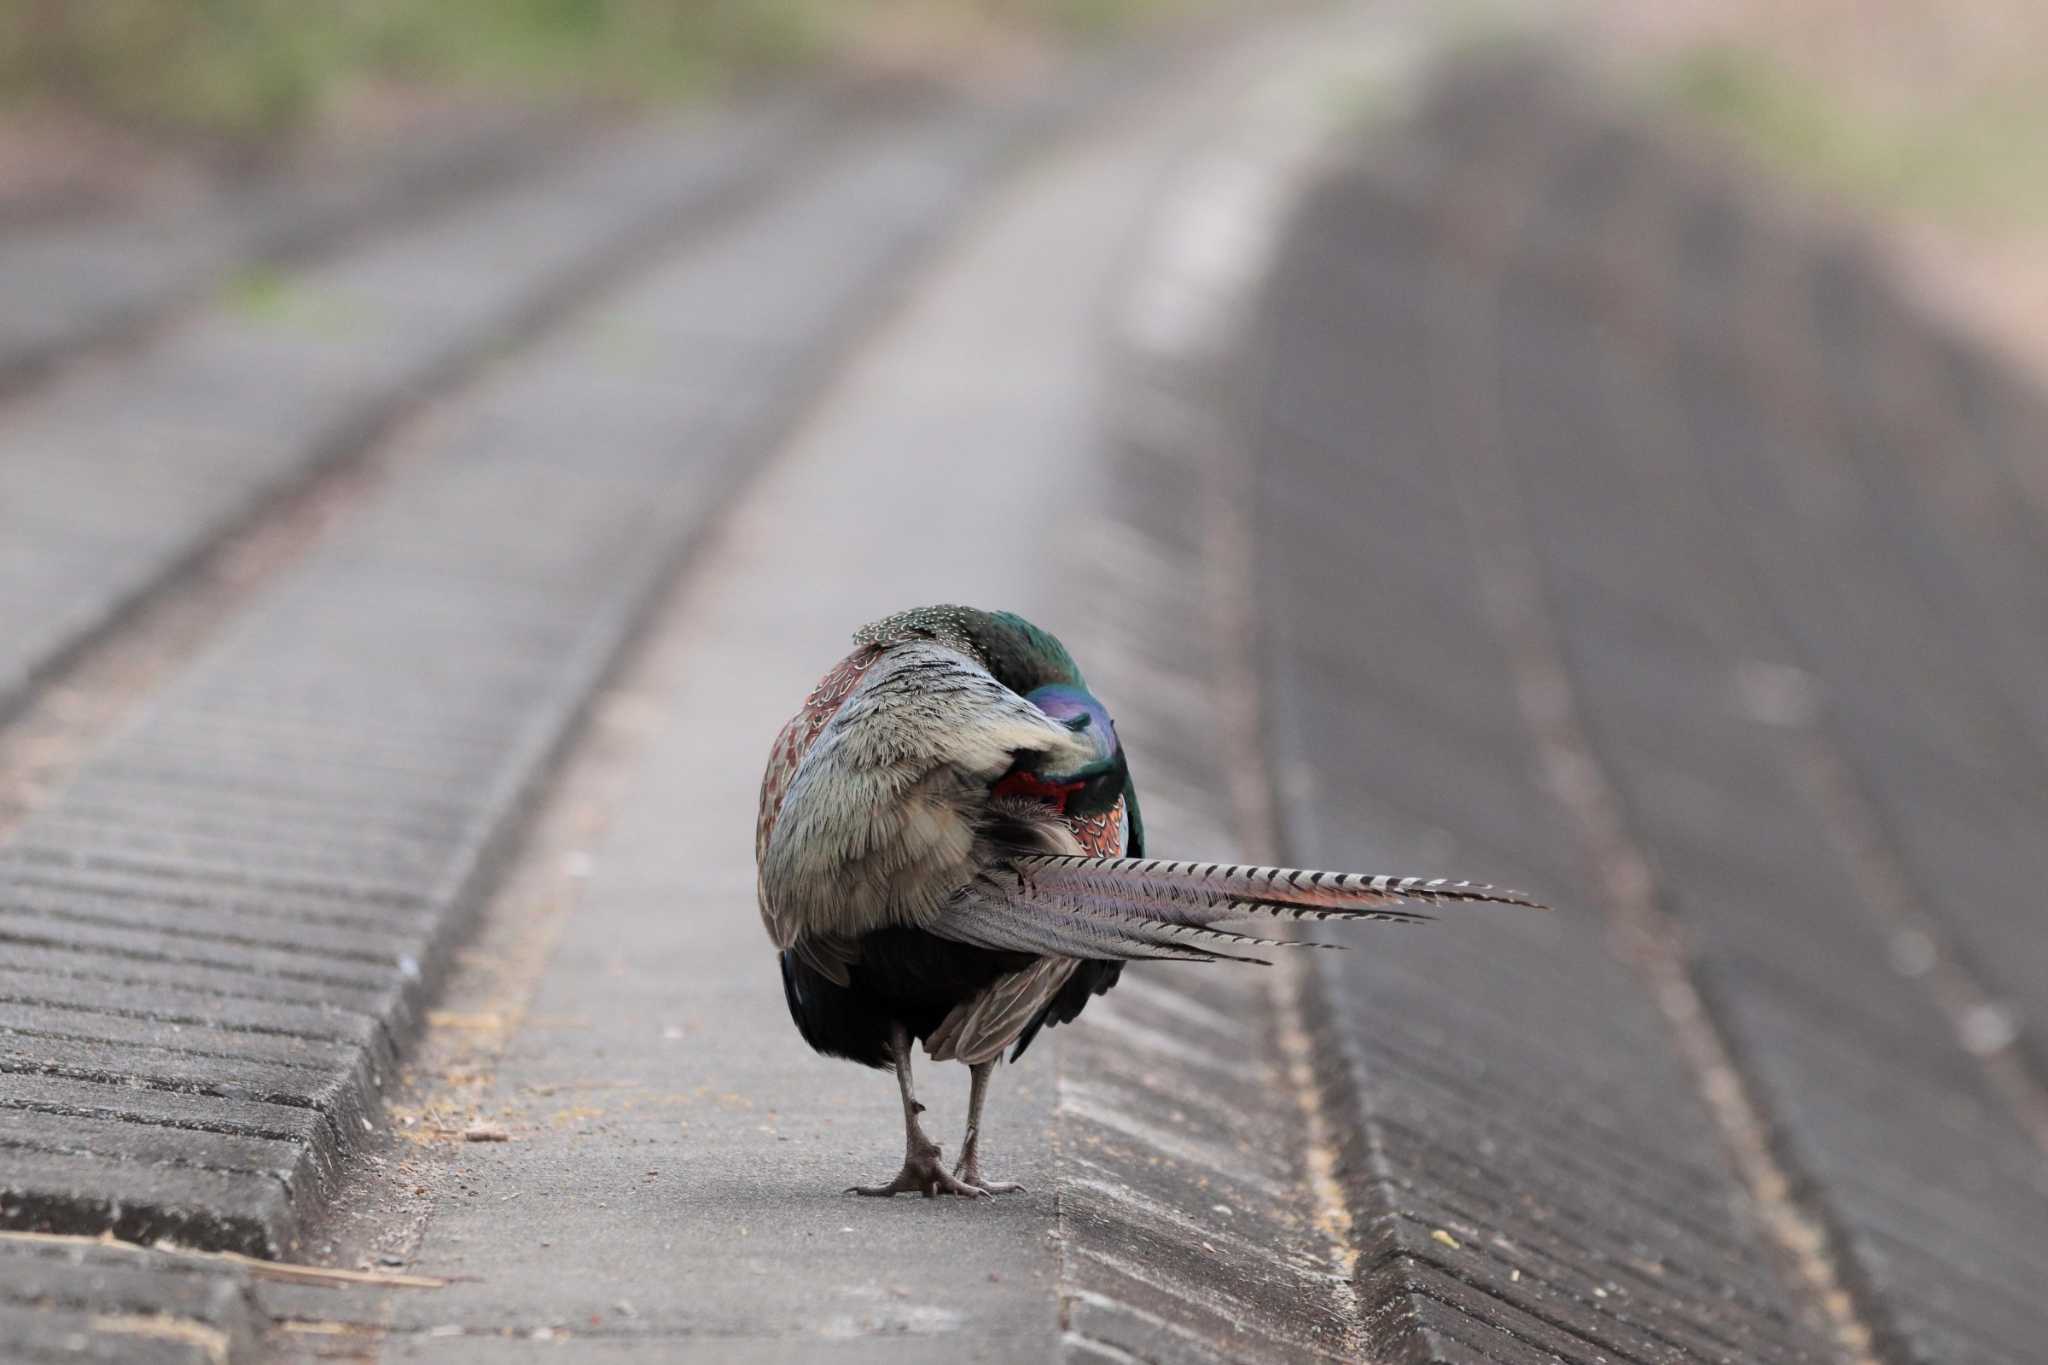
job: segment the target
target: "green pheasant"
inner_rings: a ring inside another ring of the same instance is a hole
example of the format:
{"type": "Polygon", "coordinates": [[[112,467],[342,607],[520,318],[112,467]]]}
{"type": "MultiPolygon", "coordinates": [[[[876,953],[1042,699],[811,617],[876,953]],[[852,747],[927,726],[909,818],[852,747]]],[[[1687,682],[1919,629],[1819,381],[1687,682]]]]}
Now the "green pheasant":
{"type": "Polygon", "coordinates": [[[803,1039],[819,1052],[896,1072],[906,1128],[906,1159],[893,1180],[849,1192],[990,1195],[1019,1187],[982,1178],[978,1134],[989,1076],[1005,1051],[1019,1057],[1041,1029],[1072,1020],[1134,960],[1242,960],[1235,949],[1291,945],[1222,926],[1259,918],[1428,919],[1406,903],[1488,902],[1533,906],[1520,894],[1465,882],[1148,859],[1135,786],[1112,720],[1059,640],[1014,614],[938,605],[904,612],[867,626],[776,739],[763,781],[756,838],[760,910],[779,957],[788,1006],[803,1039]],[[935,1060],[959,1060],[971,1068],[969,1118],[957,1166],[949,1172],[921,1125],[912,1082],[913,1039],[935,1060]]]}

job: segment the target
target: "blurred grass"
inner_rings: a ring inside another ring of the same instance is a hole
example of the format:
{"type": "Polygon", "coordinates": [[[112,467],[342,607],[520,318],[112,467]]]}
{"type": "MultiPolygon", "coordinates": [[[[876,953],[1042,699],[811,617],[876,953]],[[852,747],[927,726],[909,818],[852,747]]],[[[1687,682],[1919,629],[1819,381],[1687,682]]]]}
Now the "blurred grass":
{"type": "Polygon", "coordinates": [[[2048,223],[2048,73],[1981,82],[1941,99],[1906,102],[1859,99],[1855,89],[1810,75],[1760,47],[1713,41],[1684,52],[1672,62],[1665,76],[1665,95],[1681,109],[1710,122],[1777,165],[1857,199],[1920,216],[1970,225],[2036,229],[2048,223]]]}
{"type": "Polygon", "coordinates": [[[425,85],[475,86],[525,95],[609,95],[639,98],[686,96],[730,78],[812,61],[844,47],[868,24],[888,20],[978,21],[1070,34],[1099,33],[1189,0],[0,0],[0,100],[48,99],[136,128],[239,142],[260,142],[313,124],[338,91],[367,77],[425,85]]]}

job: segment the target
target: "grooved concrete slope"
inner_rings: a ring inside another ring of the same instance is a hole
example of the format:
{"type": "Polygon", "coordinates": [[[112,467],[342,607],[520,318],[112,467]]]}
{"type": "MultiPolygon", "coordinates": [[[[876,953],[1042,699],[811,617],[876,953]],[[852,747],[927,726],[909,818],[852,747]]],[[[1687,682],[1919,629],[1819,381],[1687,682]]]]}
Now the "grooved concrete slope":
{"type": "Polygon", "coordinates": [[[1355,1133],[1344,1173],[1365,1234],[1361,1286],[1374,1347],[1388,1360],[1826,1360],[1845,1342],[1886,1362],[2033,1361],[2048,1338],[2048,1157],[2030,1133],[2048,969],[2038,904],[2048,800],[2041,712],[2048,540],[2018,470],[2048,446],[2038,407],[1979,357],[1937,336],[1886,290],[1874,266],[1835,236],[1754,207],[1765,197],[1582,105],[1540,72],[1514,66],[1454,79],[1399,141],[1335,169],[1302,210],[1270,290],[1242,399],[1262,518],[1260,600],[1271,624],[1269,690],[1293,856],[1353,862],[1363,834],[1393,861],[1532,885],[1564,908],[1555,920],[1410,936],[1396,953],[1325,955],[1320,1006],[1355,1133]]]}
{"type": "Polygon", "coordinates": [[[255,1347],[262,1319],[245,1274],[239,1267],[114,1245],[0,1240],[0,1352],[9,1361],[103,1362],[107,1365],[217,1365],[255,1347]]]}
{"type": "MultiPolygon", "coordinates": [[[[1373,59],[1398,50],[1399,22],[1366,8],[1314,11],[1268,40],[1205,141],[1179,161],[1155,198],[1145,243],[1129,253],[1104,404],[1113,439],[1100,481],[1110,523],[1070,573],[1089,588],[1090,610],[1063,634],[1114,713],[1141,790],[1150,854],[1264,861],[1273,855],[1256,789],[1263,776],[1255,733],[1244,723],[1256,646],[1241,593],[1249,528],[1229,414],[1217,401],[1272,238],[1331,124],[1330,92],[1353,87],[1373,59]]],[[[1072,1028],[1059,1030],[1063,1360],[1078,1365],[1146,1360],[1197,1364],[1358,1360],[1361,1340],[1346,1237],[1317,1164],[1324,1152],[1294,999],[1307,955],[1281,953],[1270,968],[1140,962],[1072,1028]]],[[[1364,952],[1388,946],[1376,925],[1346,938],[1364,952]]]]}
{"type": "MultiPolygon", "coordinates": [[[[221,536],[328,463],[355,453],[410,405],[538,324],[598,278],[673,230],[682,216],[728,206],[820,126],[828,110],[795,100],[712,120],[666,121],[599,141],[586,155],[253,291],[221,299],[132,352],[90,363],[0,411],[0,717],[19,706],[36,680],[221,536]]],[[[33,311],[34,287],[4,284],[10,310],[33,311]]]]}
{"type": "MultiPolygon", "coordinates": [[[[1349,1361],[1355,1325],[1316,1203],[1304,1129],[1269,977],[1294,967],[1284,961],[1272,968],[1133,963],[1115,992],[1093,1003],[1083,1020],[1059,1034],[1060,1216],[1065,1361],[1076,1365],[1141,1360],[1273,1362],[1349,1361]]],[[[1124,433],[1111,469],[1116,529],[1102,544],[1097,580],[1124,583],[1116,602],[1098,605],[1085,635],[1068,638],[1098,694],[1111,699],[1140,784],[1151,850],[1167,856],[1238,857],[1247,854],[1233,828],[1217,691],[1219,668],[1204,555],[1212,553],[1214,483],[1172,426],[1124,433]]]]}
{"type": "Polygon", "coordinates": [[[826,154],[542,346],[503,365],[408,438],[418,444],[391,480],[238,619],[0,847],[0,941],[8,947],[0,1003],[0,1223],[278,1253],[362,1126],[418,1002],[519,809],[670,565],[750,457],[789,420],[817,372],[1039,112],[1035,104],[927,100],[862,116],[826,154]]]}
{"type": "Polygon", "coordinates": [[[82,223],[64,216],[52,224],[0,233],[0,293],[10,304],[0,316],[0,390],[77,348],[121,335],[245,267],[310,252],[389,219],[411,217],[516,174],[565,144],[571,132],[561,119],[530,115],[482,115],[428,131],[422,138],[338,165],[307,167],[273,181],[141,215],[112,214],[82,223]]]}

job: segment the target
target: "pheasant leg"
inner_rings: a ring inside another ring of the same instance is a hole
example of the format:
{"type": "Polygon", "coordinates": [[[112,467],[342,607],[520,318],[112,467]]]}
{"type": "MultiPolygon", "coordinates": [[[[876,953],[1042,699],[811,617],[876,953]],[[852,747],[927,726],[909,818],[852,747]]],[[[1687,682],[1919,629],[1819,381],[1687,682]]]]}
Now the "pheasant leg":
{"type": "Polygon", "coordinates": [[[906,1130],[906,1152],[903,1167],[892,1181],[877,1186],[850,1186],[846,1192],[869,1197],[890,1197],[899,1193],[917,1192],[929,1197],[942,1193],[977,1198],[989,1192],[972,1182],[961,1180],[946,1171],[941,1160],[941,1148],[924,1133],[918,1117],[925,1108],[915,1099],[912,1078],[912,1047],[908,1030],[898,1023],[891,1032],[890,1051],[901,1094],[906,1130]]]}
{"type": "Polygon", "coordinates": [[[978,1141],[982,1109],[990,1076],[997,1065],[996,1060],[972,1065],[970,1069],[970,1091],[968,1120],[960,1157],[952,1175],[956,1180],[994,1195],[1024,1191],[1024,1186],[1014,1182],[985,1181],[980,1174],[978,1156],[978,1141]]]}

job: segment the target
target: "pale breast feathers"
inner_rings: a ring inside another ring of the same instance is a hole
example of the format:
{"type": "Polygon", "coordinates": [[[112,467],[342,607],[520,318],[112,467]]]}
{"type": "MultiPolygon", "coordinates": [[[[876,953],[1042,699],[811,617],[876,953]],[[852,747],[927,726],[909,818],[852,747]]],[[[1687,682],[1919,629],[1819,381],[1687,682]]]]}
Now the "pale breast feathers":
{"type": "Polygon", "coordinates": [[[835,668],[776,742],[764,780],[757,838],[761,908],[769,936],[783,949],[806,936],[848,938],[893,924],[926,924],[939,914],[946,897],[973,877],[977,817],[987,805],[989,785],[1010,768],[1018,751],[1045,752],[1054,765],[1086,762],[1089,750],[1072,733],[1000,683],[968,656],[936,643],[916,642],[859,650],[835,668]]]}

